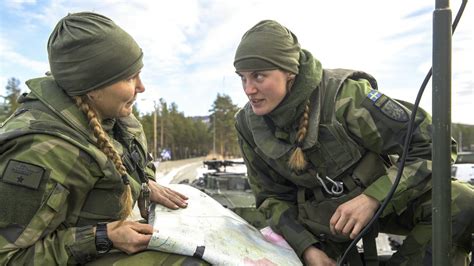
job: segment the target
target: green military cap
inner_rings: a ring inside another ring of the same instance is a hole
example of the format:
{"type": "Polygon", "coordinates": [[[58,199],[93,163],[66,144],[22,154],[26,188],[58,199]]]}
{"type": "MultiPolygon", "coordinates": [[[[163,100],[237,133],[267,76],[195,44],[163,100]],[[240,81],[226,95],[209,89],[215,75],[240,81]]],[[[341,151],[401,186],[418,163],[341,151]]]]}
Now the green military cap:
{"type": "Polygon", "coordinates": [[[67,15],[58,22],[49,38],[47,48],[51,72],[58,85],[70,96],[82,95],[92,90],[100,88],[130,77],[139,72],[143,65],[142,58],[144,53],[132,37],[110,19],[102,15],[90,12],[81,12],[67,15]]]}
{"type": "Polygon", "coordinates": [[[299,61],[301,48],[297,38],[291,31],[277,22],[272,20],[263,20],[254,26],[244,34],[235,54],[234,65],[237,71],[250,71],[259,70],[282,69],[297,74],[299,73],[299,61]]]}

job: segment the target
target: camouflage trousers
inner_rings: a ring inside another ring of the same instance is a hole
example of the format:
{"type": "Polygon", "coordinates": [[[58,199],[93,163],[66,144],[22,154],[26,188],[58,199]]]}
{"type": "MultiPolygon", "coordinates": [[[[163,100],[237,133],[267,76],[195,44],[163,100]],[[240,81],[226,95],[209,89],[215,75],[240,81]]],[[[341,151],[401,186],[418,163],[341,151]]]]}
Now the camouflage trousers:
{"type": "MultiPolygon", "coordinates": [[[[416,200],[409,205],[406,211],[399,216],[393,214],[380,219],[380,231],[407,236],[402,245],[389,261],[388,265],[431,265],[432,253],[432,208],[431,191],[416,200]]],[[[472,247],[472,235],[474,232],[474,187],[466,183],[462,183],[457,181],[452,181],[451,198],[452,238],[453,247],[450,253],[452,258],[452,265],[469,265],[469,260],[468,255],[472,247]]]]}
{"type": "MultiPolygon", "coordinates": [[[[407,236],[402,244],[385,265],[432,265],[432,249],[431,245],[432,235],[432,210],[431,191],[428,191],[420,197],[410,202],[405,211],[399,215],[392,213],[380,218],[378,225],[379,232],[407,236]]],[[[452,265],[457,266],[469,265],[469,253],[472,248],[472,239],[474,232],[474,186],[469,184],[456,181],[452,181],[451,195],[452,241],[453,246],[451,251],[452,265]]],[[[336,258],[341,255],[347,245],[343,245],[334,243],[325,243],[323,250],[330,256],[336,258]]],[[[354,261],[354,254],[349,261],[350,265],[364,265],[359,261],[354,261]]]]}
{"type": "Polygon", "coordinates": [[[128,255],[122,252],[116,250],[112,250],[112,251],[100,258],[86,265],[95,265],[99,266],[108,265],[119,266],[142,265],[165,265],[176,266],[180,265],[187,266],[192,266],[209,265],[209,263],[197,258],[186,256],[174,254],[151,250],[145,251],[132,255],[128,255]]]}

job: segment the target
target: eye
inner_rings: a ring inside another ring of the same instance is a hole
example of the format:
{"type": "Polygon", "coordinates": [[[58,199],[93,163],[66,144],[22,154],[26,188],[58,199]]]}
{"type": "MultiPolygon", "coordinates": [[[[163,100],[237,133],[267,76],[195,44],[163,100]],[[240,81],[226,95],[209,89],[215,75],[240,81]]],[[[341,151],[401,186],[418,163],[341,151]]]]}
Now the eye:
{"type": "Polygon", "coordinates": [[[139,74],[138,72],[137,74],[130,77],[126,79],[127,82],[131,82],[136,80],[138,78],[139,74]]]}
{"type": "Polygon", "coordinates": [[[262,82],[264,80],[265,76],[263,73],[259,72],[256,72],[252,74],[253,79],[254,79],[258,82],[262,82]]]}

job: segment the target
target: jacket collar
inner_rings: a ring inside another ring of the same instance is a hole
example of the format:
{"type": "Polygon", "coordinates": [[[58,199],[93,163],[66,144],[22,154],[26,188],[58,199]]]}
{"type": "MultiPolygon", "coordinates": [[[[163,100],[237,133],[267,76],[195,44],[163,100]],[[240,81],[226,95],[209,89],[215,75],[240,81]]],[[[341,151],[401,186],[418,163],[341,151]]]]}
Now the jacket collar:
{"type": "Polygon", "coordinates": [[[74,129],[89,140],[95,143],[96,139],[93,134],[93,133],[89,128],[87,118],[80,109],[76,106],[71,98],[59,87],[57,85],[54,79],[50,77],[44,77],[28,80],[26,83],[34,95],[54,113],[62,119],[66,124],[74,129]]]}

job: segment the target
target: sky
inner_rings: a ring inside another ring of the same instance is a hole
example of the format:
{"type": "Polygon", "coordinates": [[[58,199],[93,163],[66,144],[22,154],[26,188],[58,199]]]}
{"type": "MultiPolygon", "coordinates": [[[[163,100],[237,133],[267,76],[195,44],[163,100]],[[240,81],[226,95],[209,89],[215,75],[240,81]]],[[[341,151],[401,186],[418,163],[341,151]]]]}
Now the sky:
{"type": "MultiPolygon", "coordinates": [[[[119,0],[69,0],[0,0],[0,95],[4,95],[8,78],[14,77],[20,80],[22,91],[27,92],[25,80],[42,76],[49,69],[46,46],[47,40],[57,21],[69,13],[85,11],[93,11],[107,16],[133,36],[144,52],[144,66],[141,76],[147,90],[139,96],[136,103],[140,112],[146,113],[154,111],[154,103],[162,98],[169,104],[173,101],[186,116],[208,115],[217,94],[225,94],[231,97],[233,103],[241,107],[247,100],[233,66],[235,51],[243,34],[254,25],[263,19],[273,19],[290,29],[298,38],[302,47],[310,51],[322,64],[324,68],[346,68],[362,70],[373,75],[378,81],[380,91],[393,98],[414,102],[419,88],[431,65],[432,49],[432,21],[435,1],[398,0],[394,1],[366,0],[335,0],[331,1],[313,0],[241,0],[237,1],[213,0],[175,0],[171,1],[119,0]]],[[[474,91],[473,87],[474,53],[473,25],[474,9],[472,2],[466,9],[452,41],[452,122],[474,124],[474,91]]],[[[432,88],[430,82],[425,91],[420,105],[432,114],[432,88]]],[[[461,0],[450,0],[453,18],[460,5],[461,0]]]]}

